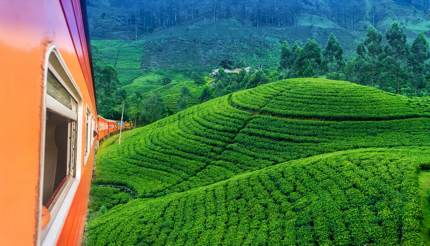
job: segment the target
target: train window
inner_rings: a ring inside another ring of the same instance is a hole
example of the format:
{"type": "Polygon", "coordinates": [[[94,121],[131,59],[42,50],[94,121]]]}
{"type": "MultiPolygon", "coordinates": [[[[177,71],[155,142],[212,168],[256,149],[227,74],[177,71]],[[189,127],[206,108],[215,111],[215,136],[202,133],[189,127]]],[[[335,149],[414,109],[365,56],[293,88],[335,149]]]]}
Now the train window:
{"type": "Polygon", "coordinates": [[[86,123],[85,140],[86,138],[85,154],[86,158],[88,158],[91,148],[91,131],[92,133],[91,126],[91,115],[89,110],[87,107],[86,112],[86,123]]]}
{"type": "Polygon", "coordinates": [[[77,115],[77,102],[73,97],[66,89],[55,74],[55,70],[48,70],[47,84],[46,107],[47,107],[45,127],[45,155],[43,186],[43,205],[51,210],[54,209],[55,202],[62,188],[66,186],[68,179],[75,176],[76,157],[77,115]]]}
{"type": "Polygon", "coordinates": [[[57,101],[59,102],[70,109],[73,110],[74,106],[76,106],[76,103],[72,97],[64,87],[60,84],[52,71],[48,71],[48,73],[47,94],[52,97],[57,101]]]}
{"type": "Polygon", "coordinates": [[[72,186],[76,183],[78,154],[78,115],[79,95],[70,78],[66,78],[67,74],[58,59],[56,52],[52,52],[49,59],[46,81],[45,108],[45,132],[43,140],[43,153],[41,186],[42,238],[47,238],[51,227],[59,227],[53,222],[64,207],[64,202],[69,194],[72,186]],[[46,220],[46,213],[50,219],[46,220]]]}
{"type": "Polygon", "coordinates": [[[97,131],[96,120],[94,117],[92,120],[92,142],[90,143],[94,144],[94,142],[97,136],[98,132],[97,131]]]}
{"type": "Polygon", "coordinates": [[[45,158],[43,192],[43,205],[48,208],[53,208],[54,202],[60,192],[62,187],[67,183],[67,179],[75,177],[75,169],[76,153],[75,149],[76,141],[76,122],[49,110],[46,116],[45,147],[45,158]]]}

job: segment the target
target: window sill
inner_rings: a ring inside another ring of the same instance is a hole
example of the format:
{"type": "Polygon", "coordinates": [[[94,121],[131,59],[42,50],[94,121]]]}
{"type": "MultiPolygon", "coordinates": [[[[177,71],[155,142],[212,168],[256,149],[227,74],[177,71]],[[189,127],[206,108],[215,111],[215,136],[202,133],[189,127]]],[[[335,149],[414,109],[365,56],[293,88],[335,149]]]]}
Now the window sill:
{"type": "Polygon", "coordinates": [[[42,230],[46,229],[46,228],[50,222],[51,220],[51,214],[47,207],[43,206],[42,210],[42,214],[41,225],[42,230]]]}

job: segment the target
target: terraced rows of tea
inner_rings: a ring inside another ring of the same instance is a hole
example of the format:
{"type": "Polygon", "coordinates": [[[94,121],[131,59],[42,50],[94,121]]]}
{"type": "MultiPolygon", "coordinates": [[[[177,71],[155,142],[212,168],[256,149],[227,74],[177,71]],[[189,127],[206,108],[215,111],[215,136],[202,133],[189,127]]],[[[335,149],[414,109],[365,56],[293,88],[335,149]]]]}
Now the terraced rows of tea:
{"type": "Polygon", "coordinates": [[[430,104],[422,99],[399,96],[346,82],[317,79],[294,79],[269,84],[209,101],[147,126],[126,133],[120,146],[114,138],[108,139],[98,153],[96,174],[91,194],[90,221],[88,228],[88,245],[114,245],[155,244],[159,245],[222,244],[230,245],[267,243],[272,245],[285,244],[381,244],[416,243],[426,239],[425,227],[422,221],[423,205],[418,178],[421,174],[419,166],[430,161],[430,104]]]}

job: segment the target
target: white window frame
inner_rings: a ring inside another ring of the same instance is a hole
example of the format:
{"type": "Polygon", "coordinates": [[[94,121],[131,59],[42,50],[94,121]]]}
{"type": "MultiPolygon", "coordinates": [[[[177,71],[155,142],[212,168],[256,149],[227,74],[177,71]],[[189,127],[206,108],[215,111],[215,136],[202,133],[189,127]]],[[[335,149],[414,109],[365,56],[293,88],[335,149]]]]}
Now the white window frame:
{"type": "Polygon", "coordinates": [[[96,122],[95,117],[92,117],[92,124],[91,139],[91,146],[95,145],[94,144],[95,139],[96,141],[96,137],[94,136],[94,132],[95,132],[97,128],[96,126],[96,122]]]}
{"type": "Polygon", "coordinates": [[[91,152],[91,116],[91,112],[88,106],[86,106],[85,113],[85,135],[86,139],[85,140],[85,164],[87,161],[91,152]]]}
{"type": "Polygon", "coordinates": [[[68,214],[78,187],[81,178],[82,154],[82,124],[81,120],[83,116],[82,95],[65,62],[55,45],[49,45],[45,54],[43,86],[42,105],[41,130],[41,139],[39,181],[38,225],[37,238],[37,245],[54,245],[56,244],[68,214]],[[53,207],[54,214],[51,214],[51,218],[46,228],[42,230],[41,226],[43,202],[44,166],[45,141],[46,123],[46,116],[48,107],[52,109],[57,113],[63,114],[68,118],[75,117],[77,126],[76,137],[76,150],[75,177],[71,178],[63,187],[53,207]],[[77,102],[77,114],[71,116],[70,110],[47,94],[47,87],[48,71],[55,73],[56,70],[50,62],[51,55],[54,55],[59,62],[62,70],[65,72],[70,82],[66,83],[60,76],[56,76],[69,93],[77,102]],[[72,85],[74,92],[68,87],[72,85]]]}

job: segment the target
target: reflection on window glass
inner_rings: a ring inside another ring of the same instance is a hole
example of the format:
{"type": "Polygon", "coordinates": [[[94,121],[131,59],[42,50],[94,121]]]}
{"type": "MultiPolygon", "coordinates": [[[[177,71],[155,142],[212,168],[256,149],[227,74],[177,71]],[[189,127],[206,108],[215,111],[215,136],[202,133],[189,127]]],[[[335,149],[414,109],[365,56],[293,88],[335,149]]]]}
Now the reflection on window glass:
{"type": "Polygon", "coordinates": [[[72,110],[76,110],[76,103],[69,93],[68,92],[60,83],[51,71],[49,71],[48,74],[47,93],[59,102],[65,106],[72,110]]]}

